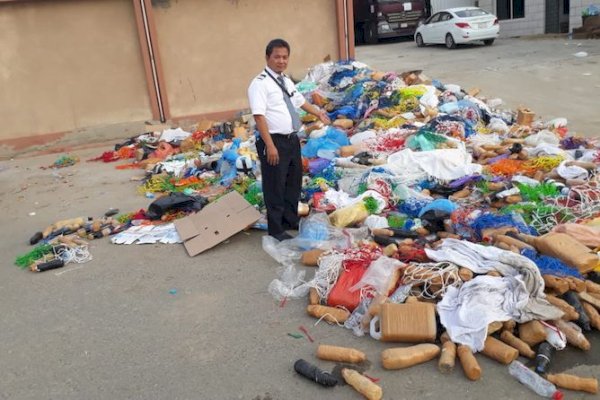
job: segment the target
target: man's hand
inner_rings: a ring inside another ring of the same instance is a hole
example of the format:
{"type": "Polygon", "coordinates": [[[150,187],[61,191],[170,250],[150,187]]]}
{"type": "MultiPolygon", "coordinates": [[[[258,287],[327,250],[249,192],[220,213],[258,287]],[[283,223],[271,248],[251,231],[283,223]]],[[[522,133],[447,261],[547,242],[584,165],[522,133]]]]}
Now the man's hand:
{"type": "Polygon", "coordinates": [[[268,164],[274,166],[278,164],[279,162],[279,156],[277,148],[274,145],[266,147],[267,159],[268,164]]]}
{"type": "Polygon", "coordinates": [[[319,119],[323,124],[327,125],[331,124],[331,121],[327,114],[325,110],[321,109],[317,114],[317,115],[319,119]]]}

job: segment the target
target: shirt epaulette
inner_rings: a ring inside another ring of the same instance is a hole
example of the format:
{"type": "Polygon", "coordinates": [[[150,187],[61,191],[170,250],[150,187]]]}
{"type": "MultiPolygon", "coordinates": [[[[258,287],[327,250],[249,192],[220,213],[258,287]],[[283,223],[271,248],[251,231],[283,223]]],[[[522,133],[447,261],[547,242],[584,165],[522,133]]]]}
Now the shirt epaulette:
{"type": "Polygon", "coordinates": [[[256,78],[258,80],[264,80],[262,79],[266,78],[267,75],[264,73],[259,74],[256,78]]]}

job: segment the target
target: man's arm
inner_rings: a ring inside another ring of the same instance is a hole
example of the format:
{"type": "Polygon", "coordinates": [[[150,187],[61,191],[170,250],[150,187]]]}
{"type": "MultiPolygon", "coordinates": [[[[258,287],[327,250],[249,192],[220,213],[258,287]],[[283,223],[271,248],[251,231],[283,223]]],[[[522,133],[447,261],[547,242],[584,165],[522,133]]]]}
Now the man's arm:
{"type": "Polygon", "coordinates": [[[279,162],[279,157],[277,149],[273,142],[272,138],[270,134],[265,116],[257,114],[253,116],[256,123],[256,127],[259,133],[261,138],[265,144],[265,149],[267,158],[267,162],[271,165],[277,165],[279,162]]]}
{"type": "Polygon", "coordinates": [[[308,102],[305,102],[301,107],[303,110],[318,117],[321,122],[325,124],[330,124],[331,122],[325,110],[321,109],[318,107],[308,102]]]}

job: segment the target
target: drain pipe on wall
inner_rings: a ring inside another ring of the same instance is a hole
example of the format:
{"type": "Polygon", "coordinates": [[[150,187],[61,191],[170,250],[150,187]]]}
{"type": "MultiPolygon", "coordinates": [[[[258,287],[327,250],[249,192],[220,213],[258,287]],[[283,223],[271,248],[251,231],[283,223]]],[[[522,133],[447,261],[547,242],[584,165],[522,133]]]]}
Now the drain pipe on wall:
{"type": "Polygon", "coordinates": [[[354,34],[353,29],[354,25],[353,20],[353,6],[352,1],[346,0],[337,0],[336,4],[337,6],[338,39],[339,55],[339,59],[344,60],[353,59],[355,54],[354,51],[354,34]]]}
{"type": "Polygon", "coordinates": [[[160,63],[156,40],[156,34],[149,14],[152,12],[151,6],[147,0],[133,0],[140,43],[146,73],[146,77],[153,117],[163,123],[170,117],[168,107],[164,85],[160,68],[160,63]]]}

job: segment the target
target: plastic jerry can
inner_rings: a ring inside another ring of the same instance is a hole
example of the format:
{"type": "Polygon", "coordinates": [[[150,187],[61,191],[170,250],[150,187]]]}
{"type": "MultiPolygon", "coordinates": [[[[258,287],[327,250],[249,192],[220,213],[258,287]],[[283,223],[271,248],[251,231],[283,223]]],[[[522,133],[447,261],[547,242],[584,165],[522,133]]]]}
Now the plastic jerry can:
{"type": "Polygon", "coordinates": [[[371,336],[382,341],[389,342],[434,342],[437,334],[437,327],[435,315],[435,307],[432,303],[417,302],[408,304],[400,304],[386,303],[382,304],[379,316],[373,319],[371,325],[371,336]],[[379,322],[379,330],[377,330],[377,322],[379,322]]]}

